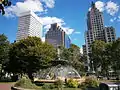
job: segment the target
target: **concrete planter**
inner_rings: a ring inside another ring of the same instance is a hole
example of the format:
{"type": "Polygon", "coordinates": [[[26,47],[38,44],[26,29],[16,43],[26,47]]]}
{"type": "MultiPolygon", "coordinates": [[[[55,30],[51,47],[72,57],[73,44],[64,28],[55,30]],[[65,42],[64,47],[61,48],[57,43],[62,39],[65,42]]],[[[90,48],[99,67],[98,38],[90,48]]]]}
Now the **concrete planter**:
{"type": "Polygon", "coordinates": [[[26,89],[18,87],[11,87],[11,90],[36,90],[34,89],[26,89]]]}

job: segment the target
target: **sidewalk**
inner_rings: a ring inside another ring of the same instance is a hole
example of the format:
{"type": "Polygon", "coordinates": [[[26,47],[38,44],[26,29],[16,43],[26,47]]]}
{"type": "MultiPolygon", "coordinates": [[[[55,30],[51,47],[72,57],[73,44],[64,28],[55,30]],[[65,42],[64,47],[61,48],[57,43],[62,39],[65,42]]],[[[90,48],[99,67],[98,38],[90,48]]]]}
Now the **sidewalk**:
{"type": "Polygon", "coordinates": [[[0,81],[0,90],[11,90],[11,86],[15,83],[1,83],[0,81]]]}

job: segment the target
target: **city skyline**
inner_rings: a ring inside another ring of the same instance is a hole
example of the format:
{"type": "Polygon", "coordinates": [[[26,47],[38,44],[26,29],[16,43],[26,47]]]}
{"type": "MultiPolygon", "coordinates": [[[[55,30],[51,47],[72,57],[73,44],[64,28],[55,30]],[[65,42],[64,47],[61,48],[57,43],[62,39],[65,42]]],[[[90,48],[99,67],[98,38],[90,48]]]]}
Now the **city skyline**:
{"type": "MultiPolygon", "coordinates": [[[[50,28],[50,24],[54,23],[58,23],[67,33],[72,38],[72,42],[80,47],[84,44],[84,33],[87,29],[86,21],[87,13],[91,5],[91,2],[94,1],[94,2],[97,0],[84,1],[81,2],[77,0],[73,1],[64,0],[66,1],[60,0],[55,0],[57,1],[51,0],[30,0],[25,0],[27,1],[20,0],[17,2],[13,2],[13,0],[12,0],[13,4],[12,6],[7,9],[6,10],[6,15],[4,16],[0,16],[0,21],[2,21],[0,25],[2,30],[0,30],[1,35],[3,32],[6,36],[7,34],[8,39],[12,42],[16,39],[16,35],[18,28],[18,18],[13,14],[20,15],[18,14],[22,11],[29,10],[29,9],[35,12],[40,18],[43,23],[44,26],[44,32],[46,32],[45,29],[46,29],[50,28]],[[28,6],[26,9],[25,5],[29,5],[28,6]],[[39,5],[35,7],[34,7],[35,5],[39,5]],[[18,9],[20,9],[19,12],[18,11],[17,13],[18,9]],[[29,6],[32,5],[33,5],[33,7],[29,6]],[[5,26],[8,25],[8,27],[5,26]]],[[[104,25],[107,26],[113,26],[116,30],[116,36],[119,37],[120,35],[120,29],[119,31],[120,25],[120,1],[118,0],[111,1],[109,0],[100,0],[102,1],[97,1],[96,6],[97,4],[97,8],[99,8],[102,12],[103,10],[104,18],[104,25]]]]}

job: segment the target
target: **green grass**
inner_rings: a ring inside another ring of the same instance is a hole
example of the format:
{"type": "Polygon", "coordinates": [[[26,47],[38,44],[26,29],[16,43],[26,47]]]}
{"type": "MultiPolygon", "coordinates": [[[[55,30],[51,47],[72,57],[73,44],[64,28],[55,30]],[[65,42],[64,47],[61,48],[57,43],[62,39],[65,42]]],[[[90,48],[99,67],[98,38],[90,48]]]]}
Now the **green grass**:
{"type": "Polygon", "coordinates": [[[41,88],[32,83],[30,79],[25,77],[24,77],[22,78],[16,82],[14,86],[17,87],[25,88],[28,89],[26,88],[31,89],[39,89],[41,88]]]}

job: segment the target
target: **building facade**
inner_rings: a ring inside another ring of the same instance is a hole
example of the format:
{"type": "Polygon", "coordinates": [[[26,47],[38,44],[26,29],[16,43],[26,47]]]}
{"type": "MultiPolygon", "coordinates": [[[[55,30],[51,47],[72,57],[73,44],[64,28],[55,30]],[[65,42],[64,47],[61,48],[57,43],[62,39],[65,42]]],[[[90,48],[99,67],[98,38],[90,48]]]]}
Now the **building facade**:
{"type": "Polygon", "coordinates": [[[64,43],[65,42],[64,44],[65,48],[70,48],[71,41],[69,36],[67,34],[63,34],[65,35],[64,41],[65,39],[64,43]]]}
{"type": "Polygon", "coordinates": [[[114,29],[111,25],[111,27],[105,27],[104,31],[105,35],[105,42],[108,42],[106,43],[111,42],[112,42],[116,40],[115,27],[114,29]]]}
{"type": "Polygon", "coordinates": [[[51,44],[56,48],[59,46],[63,46],[67,48],[71,47],[70,46],[71,41],[69,37],[60,26],[57,25],[57,23],[53,23],[55,24],[51,24],[51,27],[47,33],[46,33],[45,37],[45,41],[51,44]]]}
{"type": "Polygon", "coordinates": [[[29,36],[33,36],[40,37],[41,39],[42,35],[42,24],[39,18],[36,14],[31,11],[26,12],[22,13],[19,15],[18,22],[18,28],[16,41],[18,41],[22,39],[27,38],[29,36]]]}
{"type": "Polygon", "coordinates": [[[86,55],[87,53],[86,49],[86,45],[82,45],[83,51],[83,55],[86,55]]]}
{"type": "Polygon", "coordinates": [[[107,43],[107,42],[111,42],[115,40],[115,29],[112,27],[105,27],[104,24],[103,13],[98,10],[95,5],[96,4],[92,2],[91,7],[92,8],[88,11],[87,16],[87,31],[85,31],[85,45],[83,45],[83,51],[85,51],[84,55],[85,53],[87,57],[87,62],[84,64],[88,67],[88,71],[90,71],[90,66],[89,68],[90,62],[90,60],[88,55],[89,55],[90,52],[91,54],[91,45],[93,42],[93,41],[97,40],[101,40],[107,43]]]}

